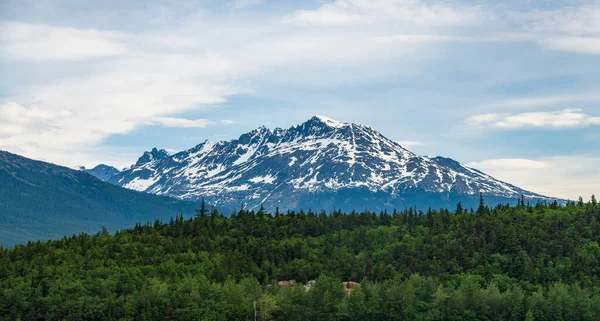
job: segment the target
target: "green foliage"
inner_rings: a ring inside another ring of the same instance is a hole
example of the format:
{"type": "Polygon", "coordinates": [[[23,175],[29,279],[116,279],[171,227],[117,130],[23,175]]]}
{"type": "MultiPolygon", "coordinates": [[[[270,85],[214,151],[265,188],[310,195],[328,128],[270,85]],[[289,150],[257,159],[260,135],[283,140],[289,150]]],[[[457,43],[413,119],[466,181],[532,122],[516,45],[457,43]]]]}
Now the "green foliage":
{"type": "Polygon", "coordinates": [[[421,212],[410,209],[392,214],[367,212],[343,214],[339,211],[327,214],[308,211],[271,214],[242,210],[228,218],[204,207],[195,218],[174,217],[169,223],[137,224],[134,228],[110,234],[105,230],[95,235],[82,234],[48,242],[32,242],[9,249],[0,248],[0,320],[255,320],[403,320],[598,320],[600,315],[600,207],[595,202],[561,205],[541,203],[531,206],[521,201],[516,206],[500,205],[490,209],[483,204],[475,212],[462,209],[421,212]],[[361,282],[349,296],[343,288],[342,281],[361,282]],[[279,288],[276,283],[282,280],[296,280],[297,286],[279,288]],[[303,285],[311,280],[316,280],[307,292],[303,285]]]}

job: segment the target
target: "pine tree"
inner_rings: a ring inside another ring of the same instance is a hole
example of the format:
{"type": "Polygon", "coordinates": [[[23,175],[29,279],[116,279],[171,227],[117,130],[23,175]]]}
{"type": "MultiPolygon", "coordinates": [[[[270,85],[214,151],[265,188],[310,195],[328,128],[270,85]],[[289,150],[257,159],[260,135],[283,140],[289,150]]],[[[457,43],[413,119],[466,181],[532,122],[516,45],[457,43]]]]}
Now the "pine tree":
{"type": "Polygon", "coordinates": [[[533,321],[535,320],[534,317],[533,313],[531,309],[529,309],[526,315],[525,320],[526,321],[533,321]]]}
{"type": "Polygon", "coordinates": [[[213,206],[211,211],[211,215],[210,215],[213,219],[218,217],[219,216],[219,212],[217,208],[214,206],[213,206]]]}
{"type": "Polygon", "coordinates": [[[207,216],[208,212],[208,211],[205,200],[203,199],[202,198],[201,205],[201,206],[199,210],[197,210],[197,216],[199,217],[203,217],[207,216]]]}
{"type": "Polygon", "coordinates": [[[459,201],[456,208],[456,212],[454,213],[458,214],[462,214],[463,213],[463,209],[461,201],[460,203],[459,201]]]}
{"type": "Polygon", "coordinates": [[[480,192],[480,196],[479,205],[477,210],[477,214],[480,215],[484,214],[486,211],[485,203],[484,202],[483,194],[484,193],[480,192]]]}

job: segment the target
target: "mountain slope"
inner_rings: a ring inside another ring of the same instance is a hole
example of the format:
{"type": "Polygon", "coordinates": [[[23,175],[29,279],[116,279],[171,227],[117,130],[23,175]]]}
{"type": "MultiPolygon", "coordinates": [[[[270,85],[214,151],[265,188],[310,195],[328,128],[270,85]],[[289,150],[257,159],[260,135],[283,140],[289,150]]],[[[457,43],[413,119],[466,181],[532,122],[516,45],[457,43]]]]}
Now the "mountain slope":
{"type": "Polygon", "coordinates": [[[315,116],[303,124],[286,129],[277,128],[273,130],[261,127],[230,141],[212,142],[206,141],[191,149],[125,170],[109,179],[111,183],[131,189],[161,195],[166,195],[188,200],[198,200],[203,198],[222,207],[239,208],[243,203],[250,207],[256,207],[262,204],[269,209],[277,207],[284,209],[310,208],[377,209],[412,206],[454,206],[458,200],[472,206],[478,202],[480,191],[491,201],[514,201],[523,195],[531,200],[544,197],[499,180],[447,158],[418,156],[368,126],[340,122],[321,116],[315,116]]]}
{"type": "Polygon", "coordinates": [[[99,164],[101,165],[98,165],[92,169],[86,169],[85,167],[81,167],[80,169],[85,172],[103,181],[106,181],[112,177],[120,172],[117,168],[107,165],[103,164],[99,164]]]}
{"type": "Polygon", "coordinates": [[[6,246],[30,240],[47,239],[61,237],[66,234],[85,232],[96,232],[104,226],[111,230],[129,227],[139,221],[144,222],[158,219],[165,220],[180,212],[187,215],[192,215],[197,204],[165,197],[136,192],[106,183],[84,172],[29,159],[0,150],[0,215],[0,244],[6,246]]]}

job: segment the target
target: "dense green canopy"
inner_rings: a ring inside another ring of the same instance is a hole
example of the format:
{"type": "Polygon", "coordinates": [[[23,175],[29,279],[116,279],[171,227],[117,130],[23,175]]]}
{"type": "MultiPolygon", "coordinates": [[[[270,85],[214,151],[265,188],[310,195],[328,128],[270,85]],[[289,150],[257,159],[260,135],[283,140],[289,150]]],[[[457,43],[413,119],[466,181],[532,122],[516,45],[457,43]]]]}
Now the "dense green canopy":
{"type": "Polygon", "coordinates": [[[83,234],[56,241],[31,243],[0,251],[0,319],[5,320],[255,320],[278,320],[598,320],[600,315],[600,207],[594,199],[587,203],[570,204],[502,205],[490,209],[482,204],[478,209],[468,211],[459,206],[456,211],[445,210],[421,212],[409,209],[396,213],[318,213],[310,212],[268,213],[241,210],[230,218],[204,208],[194,219],[173,218],[169,223],[140,224],[112,235],[105,231],[92,236],[83,234]],[[341,281],[357,281],[361,283],[348,297],[342,287],[341,281]],[[278,288],[278,280],[297,280],[297,287],[278,288]],[[304,291],[304,282],[317,280],[309,291],[304,291]]]}

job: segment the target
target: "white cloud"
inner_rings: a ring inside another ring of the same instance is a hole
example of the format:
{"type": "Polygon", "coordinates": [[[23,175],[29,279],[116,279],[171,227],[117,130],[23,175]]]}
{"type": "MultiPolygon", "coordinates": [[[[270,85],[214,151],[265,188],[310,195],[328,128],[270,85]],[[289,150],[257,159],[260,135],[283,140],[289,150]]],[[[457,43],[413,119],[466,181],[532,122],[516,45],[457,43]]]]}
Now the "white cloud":
{"type": "MultiPolygon", "coordinates": [[[[3,23],[16,34],[1,31],[2,53],[5,59],[48,61],[61,60],[80,60],[108,56],[112,59],[95,61],[81,75],[62,77],[53,74],[53,81],[42,85],[14,87],[10,95],[0,100],[1,108],[0,148],[17,151],[29,157],[52,159],[64,153],[74,155],[84,147],[97,145],[112,135],[129,133],[137,127],[153,123],[171,127],[201,127],[214,124],[206,120],[185,120],[170,116],[188,110],[201,110],[205,106],[223,102],[231,95],[251,91],[242,78],[262,73],[265,69],[298,64],[342,64],[363,59],[377,59],[382,53],[393,54],[393,50],[379,50],[382,46],[365,46],[363,50],[351,50],[359,40],[350,36],[337,38],[337,42],[331,40],[330,34],[308,35],[300,33],[267,35],[256,35],[253,28],[225,29],[226,35],[209,31],[183,33],[179,32],[172,38],[170,33],[138,35],[18,23],[3,23]]],[[[69,165],[86,163],[74,159],[69,165]]],[[[224,120],[218,124],[229,125],[232,121],[224,120]]]]}
{"type": "Polygon", "coordinates": [[[522,170],[541,169],[545,169],[552,168],[552,164],[547,161],[542,161],[525,159],[513,158],[503,158],[501,159],[495,159],[485,160],[478,162],[473,162],[467,165],[476,168],[489,169],[491,168],[495,170],[522,170]]]}
{"type": "MultiPolygon", "coordinates": [[[[136,56],[113,61],[99,72],[89,75],[58,81],[53,84],[21,88],[1,104],[0,131],[0,148],[19,152],[25,156],[57,161],[64,160],[63,154],[77,155],[79,150],[100,144],[104,140],[115,134],[125,134],[153,120],[170,127],[201,127],[209,124],[203,120],[180,120],[168,116],[190,110],[201,110],[204,106],[223,102],[227,96],[239,92],[236,88],[228,84],[228,78],[232,76],[227,64],[215,57],[203,56],[136,54],[136,56]]],[[[78,164],[92,165],[82,160],[73,160],[65,165],[78,164]]]]}
{"type": "Polygon", "coordinates": [[[322,7],[319,11],[301,10],[297,11],[294,15],[288,17],[283,21],[294,23],[301,23],[323,25],[345,25],[369,22],[368,18],[364,16],[356,14],[336,11],[326,7],[322,7]]]}
{"type": "Polygon", "coordinates": [[[160,124],[166,127],[191,128],[203,128],[211,125],[215,125],[215,122],[207,119],[193,119],[193,120],[181,118],[169,117],[154,117],[149,121],[145,124],[160,124]]]}
{"type": "Polygon", "coordinates": [[[81,29],[13,22],[0,22],[0,54],[7,58],[15,60],[81,60],[102,57],[122,55],[127,53],[128,49],[121,41],[125,36],[116,32],[102,31],[90,29],[81,29]]]}
{"type": "MultiPolygon", "coordinates": [[[[324,4],[313,10],[299,10],[283,19],[287,22],[308,25],[339,26],[348,26],[383,25],[387,23],[394,23],[396,28],[402,26],[402,33],[393,35],[381,35],[376,37],[376,41],[393,42],[503,42],[528,41],[537,43],[549,49],[590,54],[600,54],[600,4],[587,4],[564,7],[554,10],[541,10],[518,12],[499,7],[486,9],[476,4],[471,5],[420,0],[336,0],[324,4]],[[425,26],[429,29],[438,26],[476,26],[479,25],[486,26],[475,32],[464,32],[460,34],[447,33],[446,30],[440,30],[443,34],[436,33],[430,34],[410,33],[411,27],[425,26]]],[[[395,29],[392,24],[390,30],[395,29]]]]}
{"type": "Polygon", "coordinates": [[[7,102],[5,103],[0,103],[0,139],[6,137],[23,134],[32,131],[37,132],[41,132],[52,129],[55,125],[55,121],[56,121],[62,118],[68,118],[74,114],[68,110],[48,110],[37,108],[26,108],[14,102],[7,102]]]}
{"type": "Polygon", "coordinates": [[[562,95],[553,95],[534,97],[524,97],[505,99],[484,104],[478,107],[480,108],[534,108],[544,106],[553,106],[568,103],[583,103],[600,101],[600,94],[592,93],[580,93],[582,94],[562,95]]]}
{"type": "Polygon", "coordinates": [[[587,200],[594,192],[597,196],[600,192],[600,173],[598,169],[600,158],[581,156],[554,156],[534,160],[524,159],[493,159],[470,163],[466,165],[476,168],[501,180],[509,182],[524,189],[549,196],[565,198],[575,200],[580,196],[587,200]]]}
{"type": "MultiPolygon", "coordinates": [[[[16,85],[9,96],[4,96],[0,103],[20,111],[3,117],[3,127],[0,131],[0,148],[20,151],[27,156],[35,157],[74,152],[88,146],[96,146],[115,134],[126,134],[140,126],[155,124],[171,127],[200,127],[219,124],[228,126],[232,121],[185,120],[172,116],[189,110],[200,111],[206,106],[224,102],[229,96],[253,91],[246,79],[257,75],[287,68],[306,70],[306,66],[348,67],[410,54],[423,46],[380,42],[371,40],[378,34],[377,29],[359,36],[353,33],[330,30],[310,30],[276,20],[257,22],[253,20],[228,23],[215,29],[210,16],[194,21],[185,27],[151,32],[129,33],[7,22],[1,23],[5,28],[0,33],[3,60],[30,60],[50,64],[57,60],[77,61],[65,74],[53,69],[52,82],[37,82],[35,86],[16,85]],[[76,75],[70,74],[79,67],[85,67],[76,75]],[[109,58],[87,62],[90,58],[109,58]]],[[[409,6],[420,15],[441,14],[448,10],[441,8],[418,9],[421,4],[415,2],[409,6]]],[[[371,8],[359,2],[352,2],[358,9],[370,12],[371,8]]],[[[382,0],[374,10],[381,11],[382,0]]],[[[313,86],[312,77],[305,79],[313,86]]],[[[319,80],[326,78],[320,73],[319,80]]],[[[289,77],[297,82],[298,77],[289,77]]]]}
{"type": "Polygon", "coordinates": [[[536,112],[513,114],[484,114],[472,116],[467,119],[467,122],[483,126],[502,128],[542,127],[554,127],[558,128],[575,127],[594,125],[600,125],[600,117],[595,117],[585,114],[582,109],[565,109],[558,111],[536,112]]]}
{"type": "Polygon", "coordinates": [[[590,3],[579,5],[573,5],[550,10],[538,10],[526,12],[511,12],[511,20],[519,24],[525,29],[529,31],[541,33],[556,33],[574,35],[576,36],[581,35],[600,34],[600,3],[590,3]]]}
{"type": "Polygon", "coordinates": [[[285,18],[286,22],[306,24],[331,25],[380,24],[388,21],[401,22],[408,22],[420,25],[436,26],[443,25],[461,25],[476,22],[483,18],[483,14],[477,6],[452,6],[439,2],[433,2],[416,0],[337,0],[336,1],[324,4],[316,10],[298,10],[292,15],[285,18]]]}
{"type": "Polygon", "coordinates": [[[502,116],[501,114],[490,113],[488,114],[484,114],[476,115],[469,117],[468,122],[479,124],[488,124],[493,123],[499,120],[502,116]]]}
{"type": "Polygon", "coordinates": [[[253,6],[259,5],[264,3],[266,1],[264,0],[234,0],[232,3],[233,7],[237,9],[242,9],[253,6]]]}
{"type": "Polygon", "coordinates": [[[519,42],[537,40],[533,34],[523,33],[489,32],[491,33],[483,33],[476,35],[456,35],[443,33],[435,34],[402,34],[379,36],[374,38],[375,41],[388,42],[401,42],[405,43],[412,42],[477,42],[485,43],[483,42],[519,42]]]}
{"type": "Polygon", "coordinates": [[[600,37],[569,37],[561,36],[559,37],[552,37],[545,39],[541,40],[540,43],[552,49],[577,52],[587,54],[600,54],[600,37]]]}
{"type": "Polygon", "coordinates": [[[430,34],[399,34],[401,35],[385,36],[381,36],[374,38],[375,41],[384,42],[434,42],[455,41],[460,42],[473,41],[477,40],[474,38],[459,36],[438,35],[430,34]]]}
{"type": "Polygon", "coordinates": [[[531,12],[510,12],[511,21],[515,23],[526,32],[531,32],[538,35],[537,42],[543,46],[551,49],[581,53],[586,54],[600,54],[600,3],[587,3],[579,6],[575,5],[553,10],[539,10],[531,12]]]}
{"type": "Polygon", "coordinates": [[[422,142],[418,141],[397,141],[400,145],[406,148],[414,147],[418,147],[426,145],[422,142]]]}
{"type": "MultiPolygon", "coordinates": [[[[226,19],[203,10],[201,17],[189,15],[167,14],[162,18],[165,28],[130,33],[11,22],[0,22],[0,57],[3,63],[19,60],[33,61],[40,66],[33,78],[40,74],[53,81],[37,81],[35,86],[20,84],[18,78],[0,102],[4,109],[0,122],[0,148],[23,151],[28,156],[71,154],[85,146],[96,146],[114,134],[126,134],[153,121],[164,126],[197,127],[210,125],[204,120],[189,120],[172,117],[186,111],[200,111],[208,105],[224,102],[232,95],[251,92],[256,83],[270,77],[312,86],[334,82],[367,82],[380,76],[372,69],[383,68],[382,74],[389,72],[414,75],[422,72],[421,56],[446,55],[444,51],[428,50],[432,42],[509,41],[537,41],[539,35],[548,40],[552,29],[557,34],[578,32],[578,37],[593,37],[590,33],[577,30],[597,23],[591,20],[587,26],[536,29],[528,27],[513,33],[486,34],[477,30],[493,12],[486,12],[477,5],[463,5],[448,1],[394,0],[337,0],[323,4],[315,10],[298,10],[288,15],[280,16],[249,18],[234,10],[226,12],[241,15],[226,19]],[[50,67],[52,75],[43,74],[46,67],[62,61],[76,61],[63,73],[56,67],[50,67]],[[365,70],[364,76],[356,77],[357,73],[365,70]]],[[[240,8],[261,2],[256,0],[226,2],[240,8]]],[[[229,121],[214,120],[215,125],[229,125],[229,121]]],[[[523,24],[546,17],[528,17],[523,24]]],[[[496,115],[498,123],[511,115],[496,115]]],[[[478,123],[492,125],[492,121],[482,122],[480,118],[478,123]]],[[[149,12],[140,12],[138,18],[143,16],[149,12]]]]}
{"type": "Polygon", "coordinates": [[[209,126],[213,126],[219,124],[226,125],[230,125],[236,123],[232,120],[227,119],[218,121],[214,121],[207,119],[191,119],[172,117],[154,117],[149,120],[143,123],[146,125],[161,125],[165,127],[188,128],[204,128],[209,126]]]}

